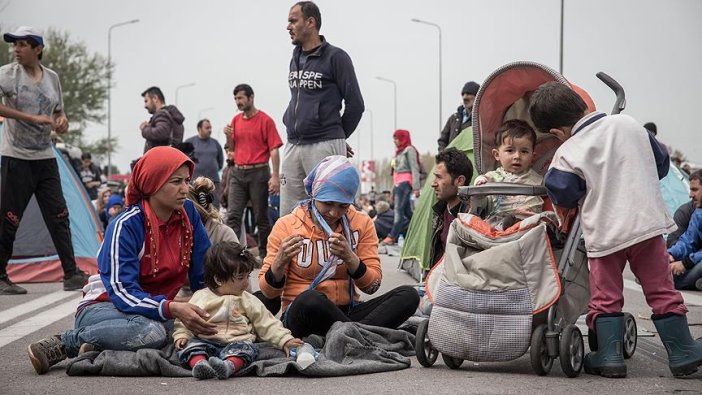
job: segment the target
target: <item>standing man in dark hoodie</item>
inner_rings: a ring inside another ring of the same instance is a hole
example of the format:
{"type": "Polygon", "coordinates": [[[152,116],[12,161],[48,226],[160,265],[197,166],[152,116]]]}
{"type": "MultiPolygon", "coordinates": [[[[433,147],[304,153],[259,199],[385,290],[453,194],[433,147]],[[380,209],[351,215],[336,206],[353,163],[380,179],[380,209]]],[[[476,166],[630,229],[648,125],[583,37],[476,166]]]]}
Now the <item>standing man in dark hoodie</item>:
{"type": "Polygon", "coordinates": [[[358,125],[364,110],[364,104],[351,59],[345,51],[329,44],[319,33],[321,26],[321,14],[316,4],[310,1],[302,1],[297,3],[290,9],[287,26],[294,48],[288,79],[291,92],[291,99],[283,120],[287,130],[287,143],[285,147],[280,179],[281,216],[288,214],[300,200],[307,198],[302,181],[312,169],[324,158],[331,155],[353,155],[353,151],[346,141],[358,125]],[[341,114],[343,100],[344,112],[341,114]]]}
{"type": "Polygon", "coordinates": [[[160,88],[154,86],[145,90],[141,95],[144,99],[145,108],[152,116],[150,120],[141,123],[140,128],[142,136],[145,140],[144,153],[157,146],[167,146],[176,143],[182,143],[184,132],[184,117],[180,111],[173,105],[166,105],[164,96],[160,88]]]}
{"type": "Polygon", "coordinates": [[[461,131],[467,127],[472,125],[472,110],[476,95],[480,87],[480,85],[473,81],[469,81],[463,86],[461,93],[463,101],[462,105],[458,107],[456,113],[452,114],[447,121],[442,131],[438,140],[438,151],[442,152],[461,131]]]}

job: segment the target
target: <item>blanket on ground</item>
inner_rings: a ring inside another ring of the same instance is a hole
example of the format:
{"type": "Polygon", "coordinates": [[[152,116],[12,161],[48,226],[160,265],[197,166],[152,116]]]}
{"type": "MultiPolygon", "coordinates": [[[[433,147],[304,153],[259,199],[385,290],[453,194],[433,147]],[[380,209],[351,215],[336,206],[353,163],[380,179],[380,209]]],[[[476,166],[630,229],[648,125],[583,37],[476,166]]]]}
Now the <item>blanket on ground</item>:
{"type": "MultiPolygon", "coordinates": [[[[236,375],[254,374],[258,376],[281,376],[292,373],[298,373],[305,376],[326,377],[352,375],[399,370],[407,368],[411,365],[409,357],[414,355],[414,337],[408,332],[372,326],[351,322],[336,322],[328,332],[323,346],[316,362],[305,369],[301,368],[293,358],[286,357],[284,352],[267,343],[258,343],[259,351],[257,360],[236,375]]],[[[86,353],[70,361],[65,369],[69,376],[93,375],[114,376],[153,376],[184,377],[191,376],[191,371],[180,364],[174,346],[170,344],[162,349],[143,349],[135,352],[110,350],[86,353]]]]}

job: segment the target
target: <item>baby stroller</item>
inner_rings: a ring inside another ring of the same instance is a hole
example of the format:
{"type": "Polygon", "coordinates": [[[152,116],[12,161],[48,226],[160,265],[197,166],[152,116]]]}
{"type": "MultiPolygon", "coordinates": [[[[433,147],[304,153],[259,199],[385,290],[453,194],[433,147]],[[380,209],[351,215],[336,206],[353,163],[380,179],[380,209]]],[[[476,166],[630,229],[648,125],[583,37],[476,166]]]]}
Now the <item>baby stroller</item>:
{"type": "MultiPolygon", "coordinates": [[[[431,271],[425,282],[426,297],[432,304],[430,318],[419,323],[415,345],[418,361],[425,367],[432,367],[440,352],[446,365],[452,369],[459,368],[464,360],[479,362],[509,361],[521,357],[529,350],[532,367],[538,375],[548,375],[555,359],[559,358],[562,369],[568,377],[576,377],[583,367],[584,347],[581,331],[575,324],[580,316],[586,312],[589,299],[589,274],[586,254],[577,213],[554,212],[546,196],[546,190],[543,186],[497,183],[489,183],[484,185],[458,188],[461,199],[490,195],[524,195],[545,197],[544,212],[525,219],[504,230],[495,230],[475,214],[461,214],[451,223],[444,258],[431,271]]],[[[494,169],[497,163],[491,153],[497,128],[506,120],[521,119],[531,123],[528,114],[528,96],[542,84],[553,81],[569,85],[584,98],[589,108],[594,109],[594,104],[587,94],[550,68],[533,62],[516,62],[501,67],[488,77],[477,94],[473,110],[473,136],[476,168],[481,173],[494,169]]],[[[533,169],[543,175],[560,143],[554,136],[537,132],[533,169]]],[[[627,359],[633,355],[637,342],[637,330],[634,317],[627,312],[623,353],[627,359]]],[[[616,92],[615,114],[624,108],[624,93],[620,85],[604,73],[598,73],[598,77],[616,92]]],[[[595,334],[588,337],[591,351],[597,349],[595,334]]]]}

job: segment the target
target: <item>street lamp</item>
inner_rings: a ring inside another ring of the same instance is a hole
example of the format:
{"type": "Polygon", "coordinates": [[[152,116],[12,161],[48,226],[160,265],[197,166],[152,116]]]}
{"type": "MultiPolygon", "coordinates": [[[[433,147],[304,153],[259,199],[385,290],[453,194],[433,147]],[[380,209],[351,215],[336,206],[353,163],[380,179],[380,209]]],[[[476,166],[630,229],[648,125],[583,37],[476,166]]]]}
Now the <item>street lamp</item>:
{"type": "Polygon", "coordinates": [[[441,28],[438,24],[422,20],[415,18],[411,19],[412,23],[413,22],[429,25],[437,28],[439,34],[438,38],[439,38],[439,91],[439,131],[442,127],[442,33],[441,28]]]}
{"type": "Polygon", "coordinates": [[[111,39],[112,29],[121,26],[137,23],[139,22],[139,19],[136,19],[128,21],[119,23],[112,25],[108,29],[108,83],[107,102],[108,136],[108,167],[107,172],[108,180],[112,173],[112,163],[111,159],[112,151],[111,128],[111,82],[112,72],[111,49],[111,39]]]}
{"type": "Polygon", "coordinates": [[[179,90],[185,88],[193,86],[197,84],[193,82],[191,83],[190,83],[182,85],[176,87],[175,92],[175,106],[178,107],[178,96],[179,90]]]}
{"type": "Polygon", "coordinates": [[[394,130],[397,130],[397,85],[395,81],[390,79],[379,76],[376,76],[376,79],[390,83],[393,85],[394,99],[394,130]]]}
{"type": "Polygon", "coordinates": [[[374,160],[374,140],[373,119],[373,114],[372,110],[368,109],[364,110],[369,114],[370,118],[370,160],[374,160]]]}
{"type": "Polygon", "coordinates": [[[562,76],[563,72],[563,61],[564,27],[564,0],[561,0],[560,17],[560,41],[559,64],[559,72],[562,76]]]}

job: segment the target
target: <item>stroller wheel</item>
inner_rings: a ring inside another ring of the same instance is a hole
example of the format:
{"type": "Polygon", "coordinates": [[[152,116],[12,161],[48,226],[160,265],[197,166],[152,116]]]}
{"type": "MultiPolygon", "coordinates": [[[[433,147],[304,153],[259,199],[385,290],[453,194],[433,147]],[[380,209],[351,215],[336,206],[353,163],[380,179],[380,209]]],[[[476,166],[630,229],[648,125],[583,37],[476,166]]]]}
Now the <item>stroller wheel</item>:
{"type": "Polygon", "coordinates": [[[433,348],[428,337],[428,328],[429,320],[427,319],[420,322],[417,328],[415,339],[415,346],[416,356],[421,365],[425,367],[430,367],[434,364],[438,357],[438,350],[433,348]]]}
{"type": "Polygon", "coordinates": [[[547,346],[545,333],[546,331],[546,325],[542,324],[537,326],[533,332],[531,337],[530,350],[530,358],[532,367],[537,374],[541,376],[547,375],[551,370],[553,363],[553,358],[549,355],[547,346]]]}
{"type": "Polygon", "coordinates": [[[459,369],[462,364],[464,360],[459,358],[455,358],[443,353],[442,354],[442,358],[445,364],[445,365],[451,369],[459,369]]]}
{"type": "Polygon", "coordinates": [[[624,327],[623,354],[624,358],[628,359],[632,357],[636,349],[637,345],[637,339],[638,335],[636,322],[632,314],[628,313],[624,313],[625,320],[624,327]]]}
{"type": "Polygon", "coordinates": [[[575,325],[570,324],[566,326],[561,335],[561,338],[559,344],[559,355],[561,367],[566,376],[571,378],[578,376],[583,366],[584,358],[584,344],[581,332],[575,325]]]}

